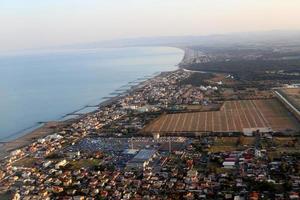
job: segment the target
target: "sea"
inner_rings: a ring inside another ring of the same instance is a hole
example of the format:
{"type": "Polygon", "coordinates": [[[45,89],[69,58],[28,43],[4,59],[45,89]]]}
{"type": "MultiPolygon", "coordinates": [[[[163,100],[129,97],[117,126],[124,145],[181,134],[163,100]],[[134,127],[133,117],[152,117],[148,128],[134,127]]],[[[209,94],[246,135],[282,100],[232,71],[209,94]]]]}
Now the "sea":
{"type": "Polygon", "coordinates": [[[177,64],[182,60],[184,53],[181,49],[169,47],[128,47],[124,48],[107,48],[85,49],[71,49],[24,51],[12,53],[0,54],[0,142],[8,141],[21,136],[39,126],[40,122],[63,120],[71,116],[66,117],[66,114],[74,112],[81,113],[89,112],[96,108],[83,108],[88,105],[96,105],[119,92],[142,80],[156,75],[164,71],[169,71],[177,69],[177,64]]]}

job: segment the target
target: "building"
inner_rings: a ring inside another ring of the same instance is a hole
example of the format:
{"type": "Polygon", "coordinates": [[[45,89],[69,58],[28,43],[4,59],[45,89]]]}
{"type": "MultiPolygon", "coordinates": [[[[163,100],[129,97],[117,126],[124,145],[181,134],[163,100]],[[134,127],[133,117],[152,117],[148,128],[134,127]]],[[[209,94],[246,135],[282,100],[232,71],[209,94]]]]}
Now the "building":
{"type": "Polygon", "coordinates": [[[60,169],[58,168],[63,167],[67,165],[68,163],[65,159],[59,162],[55,165],[55,169],[60,169]]]}
{"type": "Polygon", "coordinates": [[[227,161],[223,162],[223,167],[227,169],[231,169],[235,168],[235,162],[230,161],[227,161]]]}
{"type": "Polygon", "coordinates": [[[254,132],[264,133],[268,133],[274,131],[269,127],[257,127],[253,128],[243,128],[243,134],[246,136],[252,137],[254,132]]]}
{"type": "Polygon", "coordinates": [[[138,154],[134,156],[134,158],[127,163],[127,168],[132,169],[144,169],[149,163],[156,155],[156,150],[155,150],[141,149],[138,154]]]}

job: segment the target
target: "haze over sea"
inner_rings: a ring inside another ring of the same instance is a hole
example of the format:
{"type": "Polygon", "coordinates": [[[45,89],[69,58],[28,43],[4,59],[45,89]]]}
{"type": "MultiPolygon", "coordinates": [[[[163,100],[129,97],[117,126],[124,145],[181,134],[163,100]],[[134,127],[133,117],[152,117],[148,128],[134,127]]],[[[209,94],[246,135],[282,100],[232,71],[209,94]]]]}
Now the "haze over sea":
{"type": "Polygon", "coordinates": [[[87,105],[97,104],[103,101],[103,97],[111,96],[109,94],[130,82],[158,72],[174,70],[183,57],[184,52],[180,49],[167,47],[132,47],[130,48],[120,48],[69,50],[58,50],[30,52],[14,54],[0,55],[0,141],[7,141],[20,136],[26,133],[24,130],[37,125],[37,122],[43,121],[60,120],[65,115],[81,108],[87,105]]]}

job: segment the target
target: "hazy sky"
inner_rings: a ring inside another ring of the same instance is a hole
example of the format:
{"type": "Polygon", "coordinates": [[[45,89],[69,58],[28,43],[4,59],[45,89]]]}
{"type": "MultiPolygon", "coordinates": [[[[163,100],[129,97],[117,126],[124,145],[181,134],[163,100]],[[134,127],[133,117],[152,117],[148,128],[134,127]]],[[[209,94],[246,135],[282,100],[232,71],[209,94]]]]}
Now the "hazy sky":
{"type": "Polygon", "coordinates": [[[96,41],[119,38],[150,36],[189,35],[199,35],[217,33],[253,31],[261,30],[284,29],[300,29],[300,0],[0,0],[0,50],[30,48],[96,41]]]}

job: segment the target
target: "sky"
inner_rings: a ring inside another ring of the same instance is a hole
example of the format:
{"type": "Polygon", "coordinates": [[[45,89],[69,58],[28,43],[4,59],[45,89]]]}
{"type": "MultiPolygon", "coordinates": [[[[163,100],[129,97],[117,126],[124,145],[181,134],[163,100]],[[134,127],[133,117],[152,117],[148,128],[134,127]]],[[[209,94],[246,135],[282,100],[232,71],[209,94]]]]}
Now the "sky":
{"type": "Polygon", "coordinates": [[[230,33],[235,32],[260,31],[269,30],[300,30],[300,0],[0,0],[0,50],[4,51],[6,50],[25,49],[53,46],[126,38],[162,36],[201,35],[230,33]]]}

